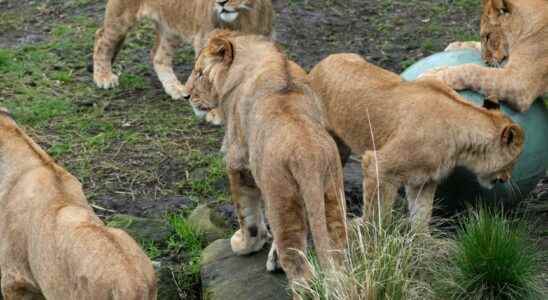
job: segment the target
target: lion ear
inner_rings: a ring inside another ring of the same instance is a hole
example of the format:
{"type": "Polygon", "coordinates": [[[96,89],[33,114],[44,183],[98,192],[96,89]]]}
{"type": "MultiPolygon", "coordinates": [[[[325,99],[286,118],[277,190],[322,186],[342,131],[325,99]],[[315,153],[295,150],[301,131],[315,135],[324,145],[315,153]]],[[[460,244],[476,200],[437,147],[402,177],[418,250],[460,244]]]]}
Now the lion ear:
{"type": "Polygon", "coordinates": [[[520,146],[523,142],[523,133],[522,128],[515,124],[511,124],[504,127],[502,131],[501,137],[501,141],[502,145],[509,146],[513,145],[520,146]]]}
{"type": "Polygon", "coordinates": [[[223,37],[215,37],[210,40],[208,47],[211,55],[217,56],[226,64],[230,64],[233,59],[233,46],[231,42],[227,38],[223,37]]]}

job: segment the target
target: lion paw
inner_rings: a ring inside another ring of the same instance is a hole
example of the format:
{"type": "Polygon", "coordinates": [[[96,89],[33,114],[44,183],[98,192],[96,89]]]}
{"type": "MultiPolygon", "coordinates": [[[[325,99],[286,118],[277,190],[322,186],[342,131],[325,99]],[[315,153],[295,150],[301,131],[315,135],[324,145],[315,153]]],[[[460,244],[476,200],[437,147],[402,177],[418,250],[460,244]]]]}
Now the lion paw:
{"type": "Polygon", "coordinates": [[[434,68],[427,71],[417,77],[417,79],[436,79],[441,80],[443,79],[442,74],[443,71],[447,69],[447,67],[442,67],[438,68],[434,68]]]}
{"type": "Polygon", "coordinates": [[[165,92],[174,100],[184,99],[188,98],[188,94],[185,88],[181,83],[177,81],[178,82],[173,82],[165,85],[164,88],[165,92]]]}
{"type": "Polygon", "coordinates": [[[451,51],[463,49],[470,49],[481,50],[481,43],[479,42],[467,41],[469,42],[453,42],[448,45],[445,49],[444,51],[451,51]]]}
{"type": "Polygon", "coordinates": [[[265,233],[260,233],[253,237],[249,236],[245,236],[240,228],[232,237],[230,241],[233,252],[239,255],[245,255],[256,252],[262,249],[264,245],[267,241],[265,233]]]}
{"type": "Polygon", "coordinates": [[[266,264],[266,270],[270,272],[274,272],[278,271],[282,269],[280,264],[279,263],[279,257],[277,252],[275,243],[273,243],[269,252],[266,264]]]}
{"type": "Polygon", "coordinates": [[[106,73],[100,74],[96,73],[95,75],[94,73],[94,81],[96,85],[100,88],[104,89],[108,89],[116,87],[119,85],[119,81],[118,76],[112,73],[106,73]]]}

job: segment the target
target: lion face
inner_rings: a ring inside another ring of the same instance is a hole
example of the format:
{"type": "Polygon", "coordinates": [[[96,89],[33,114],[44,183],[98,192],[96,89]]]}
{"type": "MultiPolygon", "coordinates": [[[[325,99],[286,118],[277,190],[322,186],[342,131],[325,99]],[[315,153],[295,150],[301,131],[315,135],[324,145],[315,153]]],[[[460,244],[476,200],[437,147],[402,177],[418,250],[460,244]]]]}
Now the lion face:
{"type": "Polygon", "coordinates": [[[205,118],[207,114],[218,106],[218,97],[213,88],[212,84],[204,75],[203,70],[194,69],[186,84],[186,89],[188,93],[189,97],[188,98],[193,109],[194,113],[197,117],[201,119],[205,118]]]}
{"type": "Polygon", "coordinates": [[[511,7],[506,1],[498,0],[484,0],[483,13],[481,17],[481,30],[480,30],[482,49],[482,57],[487,64],[493,66],[499,66],[505,61],[509,54],[508,32],[513,28],[509,26],[512,16],[511,7]]]}
{"type": "Polygon", "coordinates": [[[486,188],[492,188],[496,182],[504,183],[508,182],[511,178],[512,171],[523,149],[524,141],[524,133],[521,127],[509,120],[502,128],[499,135],[496,136],[497,140],[492,143],[491,148],[486,151],[491,152],[489,155],[496,158],[489,161],[484,161],[477,164],[485,168],[488,172],[480,170],[477,170],[478,178],[479,183],[486,188]],[[495,153],[499,155],[491,155],[495,153]]]}
{"type": "Polygon", "coordinates": [[[233,46],[227,37],[232,33],[225,31],[214,31],[206,46],[200,53],[196,61],[193,71],[186,84],[186,89],[190,103],[195,113],[198,117],[203,118],[210,112],[220,106],[220,100],[221,96],[219,92],[224,84],[227,72],[233,60],[233,46]]]}
{"type": "Polygon", "coordinates": [[[217,13],[217,17],[224,22],[229,23],[234,22],[242,11],[247,11],[252,10],[255,4],[255,0],[216,0],[215,9],[217,13]]]}

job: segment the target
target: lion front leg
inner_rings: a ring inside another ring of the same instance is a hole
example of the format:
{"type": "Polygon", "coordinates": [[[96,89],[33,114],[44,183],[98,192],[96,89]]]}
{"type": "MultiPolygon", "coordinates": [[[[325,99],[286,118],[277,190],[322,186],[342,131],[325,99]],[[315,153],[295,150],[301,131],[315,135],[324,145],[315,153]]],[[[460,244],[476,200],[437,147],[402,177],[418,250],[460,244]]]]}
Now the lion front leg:
{"type": "Polygon", "coordinates": [[[434,198],[437,186],[436,182],[430,182],[420,186],[410,186],[406,185],[406,195],[411,221],[412,219],[412,225],[415,232],[429,232],[428,228],[431,218],[434,198]]]}
{"type": "Polygon", "coordinates": [[[390,175],[390,166],[396,163],[385,159],[383,153],[379,151],[375,156],[375,151],[366,151],[362,158],[362,165],[364,177],[363,182],[363,199],[364,203],[363,212],[363,220],[376,224],[383,224],[390,221],[392,216],[392,206],[397,196],[397,192],[400,185],[397,179],[390,175]]]}
{"type": "Polygon", "coordinates": [[[441,68],[428,71],[418,78],[437,78],[456,90],[461,90],[470,89],[484,94],[487,98],[506,102],[511,108],[520,112],[527,111],[536,98],[540,95],[539,87],[522,80],[526,76],[520,73],[520,71],[508,66],[504,68],[494,68],[486,67],[474,64],[466,64],[458,66],[441,68]]]}
{"type": "Polygon", "coordinates": [[[259,189],[250,186],[247,182],[245,172],[237,171],[229,171],[229,177],[231,194],[232,200],[235,206],[239,222],[240,228],[231,238],[231,247],[234,252],[239,255],[246,255],[261,250],[268,239],[268,233],[262,208],[260,193],[259,189]]]}

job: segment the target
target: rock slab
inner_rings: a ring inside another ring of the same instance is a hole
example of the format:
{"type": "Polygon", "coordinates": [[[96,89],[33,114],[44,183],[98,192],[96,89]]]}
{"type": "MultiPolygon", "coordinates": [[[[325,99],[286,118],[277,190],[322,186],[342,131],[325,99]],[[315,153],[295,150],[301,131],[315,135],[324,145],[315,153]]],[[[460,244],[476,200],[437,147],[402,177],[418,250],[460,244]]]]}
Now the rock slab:
{"type": "Polygon", "coordinates": [[[267,271],[265,266],[269,247],[265,247],[262,251],[248,256],[238,256],[233,253],[230,247],[230,243],[228,239],[220,239],[209,245],[202,253],[202,263],[201,274],[203,297],[204,300],[290,300],[291,298],[287,288],[287,281],[284,273],[271,273],[267,271]]]}

